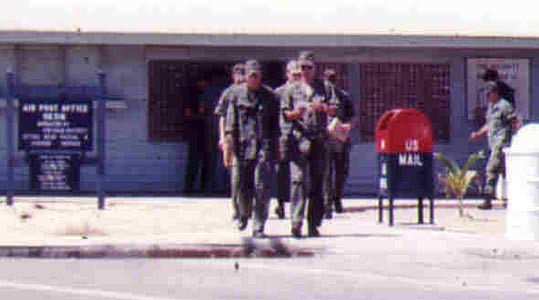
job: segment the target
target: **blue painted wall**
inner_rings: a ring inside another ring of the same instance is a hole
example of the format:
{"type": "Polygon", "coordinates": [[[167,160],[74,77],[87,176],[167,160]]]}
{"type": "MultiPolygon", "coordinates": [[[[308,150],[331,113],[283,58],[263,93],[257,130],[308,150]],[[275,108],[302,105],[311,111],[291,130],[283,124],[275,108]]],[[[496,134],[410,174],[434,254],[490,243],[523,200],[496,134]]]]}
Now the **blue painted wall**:
{"type": "MultiPolygon", "coordinates": [[[[94,75],[101,68],[107,75],[107,93],[125,98],[120,108],[107,109],[106,164],[106,188],[111,191],[180,193],[182,189],[186,157],[186,145],[181,142],[148,142],[147,103],[147,62],[155,59],[202,60],[240,60],[251,58],[285,61],[295,56],[299,48],[262,48],[170,47],[164,48],[156,46],[55,46],[5,45],[0,48],[0,99],[5,91],[5,69],[10,68],[16,72],[19,82],[25,84],[60,83],[73,84],[96,83],[94,75]]],[[[533,51],[473,49],[396,49],[334,48],[313,49],[319,61],[351,62],[350,77],[353,84],[358,82],[358,62],[441,62],[450,64],[451,112],[451,133],[449,142],[436,144],[434,149],[461,161],[469,154],[485,146],[485,142],[471,142],[467,140],[474,126],[466,117],[466,92],[466,57],[531,58],[531,120],[539,122],[539,105],[535,100],[539,95],[535,86],[539,86],[539,52],[533,51]]],[[[345,191],[347,195],[373,195],[376,191],[376,167],[377,157],[373,143],[357,143],[358,134],[356,129],[351,135],[355,142],[352,149],[350,175],[345,191]]],[[[81,170],[81,189],[88,191],[96,188],[96,166],[83,166],[81,170]]],[[[21,165],[15,171],[17,190],[28,190],[28,165],[21,165]]],[[[5,161],[5,131],[0,130],[0,161],[5,161]]],[[[5,164],[0,164],[0,189],[5,188],[5,164]]],[[[359,102],[356,84],[351,91],[357,108],[359,102]]],[[[5,122],[5,110],[0,108],[0,122],[5,122]]],[[[436,163],[436,169],[440,171],[440,166],[436,163]]],[[[17,156],[22,159],[22,152],[17,156]]]]}

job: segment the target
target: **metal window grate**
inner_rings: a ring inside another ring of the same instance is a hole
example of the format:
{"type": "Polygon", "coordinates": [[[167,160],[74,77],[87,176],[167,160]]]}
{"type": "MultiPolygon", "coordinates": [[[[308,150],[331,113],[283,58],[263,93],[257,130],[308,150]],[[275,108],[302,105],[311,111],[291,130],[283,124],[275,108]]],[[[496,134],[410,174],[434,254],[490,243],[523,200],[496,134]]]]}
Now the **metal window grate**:
{"type": "Polygon", "coordinates": [[[392,63],[368,63],[359,65],[360,74],[359,91],[360,98],[359,107],[360,141],[373,141],[375,136],[375,128],[377,120],[385,111],[395,108],[417,108],[427,115],[432,123],[434,138],[438,141],[448,141],[450,128],[449,124],[450,114],[449,69],[449,64],[392,63]]]}

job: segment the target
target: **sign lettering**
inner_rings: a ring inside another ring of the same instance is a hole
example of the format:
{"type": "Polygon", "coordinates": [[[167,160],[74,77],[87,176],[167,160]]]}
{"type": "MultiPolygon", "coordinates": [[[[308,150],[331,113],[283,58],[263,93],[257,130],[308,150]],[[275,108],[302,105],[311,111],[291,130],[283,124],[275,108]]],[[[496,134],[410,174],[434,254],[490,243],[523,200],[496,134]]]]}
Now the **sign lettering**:
{"type": "Polygon", "coordinates": [[[401,166],[419,167],[423,166],[423,163],[419,154],[399,154],[398,157],[398,165],[401,166]]]}
{"type": "Polygon", "coordinates": [[[51,103],[39,99],[35,100],[26,99],[22,99],[19,111],[19,149],[24,150],[36,150],[40,149],[47,150],[72,150],[87,151],[92,150],[92,131],[93,127],[92,122],[92,109],[90,101],[55,101],[51,103]]]}
{"type": "Polygon", "coordinates": [[[418,152],[419,150],[419,141],[416,139],[409,139],[405,140],[405,151],[410,152],[418,152]]]}

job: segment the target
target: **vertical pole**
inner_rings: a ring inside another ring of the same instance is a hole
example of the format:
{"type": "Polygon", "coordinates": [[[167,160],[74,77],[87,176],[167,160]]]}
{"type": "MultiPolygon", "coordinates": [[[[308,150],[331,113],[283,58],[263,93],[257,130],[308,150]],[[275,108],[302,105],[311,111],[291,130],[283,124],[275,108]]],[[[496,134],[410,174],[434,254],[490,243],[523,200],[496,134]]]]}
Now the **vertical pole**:
{"type": "Polygon", "coordinates": [[[6,199],[7,205],[11,206],[13,205],[14,187],[14,135],[13,129],[14,115],[14,106],[13,102],[14,96],[14,73],[8,69],[7,76],[6,118],[7,124],[6,129],[6,133],[7,141],[6,139],[7,157],[7,176],[6,199]]]}
{"type": "Polygon", "coordinates": [[[98,209],[102,210],[105,209],[105,192],[104,188],[105,166],[104,159],[105,161],[105,109],[106,101],[105,97],[106,93],[105,79],[105,75],[103,71],[99,71],[98,75],[99,89],[99,96],[97,100],[97,139],[96,137],[97,145],[97,182],[98,204],[98,209]]]}
{"type": "Polygon", "coordinates": [[[420,197],[418,199],[418,224],[422,224],[424,223],[423,210],[423,199],[424,198],[420,197]]]}
{"type": "Polygon", "coordinates": [[[379,223],[383,223],[383,197],[381,196],[379,196],[378,201],[378,219],[379,223]]]}
{"type": "Polygon", "coordinates": [[[434,201],[432,195],[429,199],[429,203],[430,219],[430,224],[434,224],[434,201]]]}
{"type": "Polygon", "coordinates": [[[394,200],[392,196],[389,196],[389,226],[393,226],[394,220],[394,202],[393,202],[394,200]]]}

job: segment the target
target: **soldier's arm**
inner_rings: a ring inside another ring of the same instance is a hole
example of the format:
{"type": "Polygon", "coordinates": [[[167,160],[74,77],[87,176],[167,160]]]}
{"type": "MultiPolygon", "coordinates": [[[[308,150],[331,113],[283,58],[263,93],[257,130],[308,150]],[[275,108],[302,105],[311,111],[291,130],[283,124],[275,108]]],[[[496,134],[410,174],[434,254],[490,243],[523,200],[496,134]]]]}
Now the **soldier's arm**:
{"type": "Polygon", "coordinates": [[[280,127],[279,120],[281,109],[281,103],[279,95],[274,93],[272,96],[274,107],[272,117],[272,124],[273,129],[272,131],[275,142],[276,140],[277,142],[280,136],[280,127]]]}
{"type": "Polygon", "coordinates": [[[224,145],[226,137],[225,130],[226,123],[226,119],[224,116],[220,116],[222,117],[219,117],[219,147],[222,151],[224,146],[224,145]]]}
{"type": "Polygon", "coordinates": [[[472,132],[470,137],[473,141],[474,140],[480,137],[485,135],[488,131],[488,126],[486,123],[485,125],[478,130],[479,131],[472,132]]]}
{"type": "Polygon", "coordinates": [[[225,138],[225,132],[226,118],[229,100],[228,102],[228,98],[230,93],[230,88],[226,88],[221,94],[217,104],[215,108],[214,113],[215,115],[219,116],[219,120],[218,124],[219,130],[219,147],[222,151],[223,150],[225,138]]]}
{"type": "Polygon", "coordinates": [[[228,99],[229,95],[230,97],[230,88],[227,88],[222,92],[220,96],[217,104],[214,110],[214,114],[218,116],[226,116],[227,111],[228,99]]]}
{"type": "Polygon", "coordinates": [[[223,135],[226,141],[231,143],[233,139],[233,135],[237,132],[235,130],[237,126],[236,122],[237,118],[236,113],[237,115],[237,111],[235,103],[235,99],[232,98],[228,101],[226,117],[223,123],[223,135]]]}
{"type": "Polygon", "coordinates": [[[279,101],[281,105],[280,111],[281,110],[285,120],[290,121],[298,119],[301,117],[301,110],[299,109],[294,109],[293,100],[291,94],[287,88],[281,95],[279,101]]]}
{"type": "Polygon", "coordinates": [[[509,105],[506,109],[506,111],[504,115],[506,119],[506,121],[512,125],[514,129],[518,130],[520,127],[520,122],[519,122],[517,114],[513,106],[511,105],[509,105]]]}

